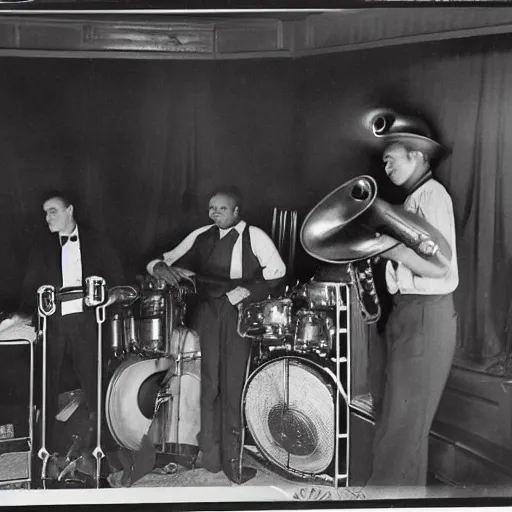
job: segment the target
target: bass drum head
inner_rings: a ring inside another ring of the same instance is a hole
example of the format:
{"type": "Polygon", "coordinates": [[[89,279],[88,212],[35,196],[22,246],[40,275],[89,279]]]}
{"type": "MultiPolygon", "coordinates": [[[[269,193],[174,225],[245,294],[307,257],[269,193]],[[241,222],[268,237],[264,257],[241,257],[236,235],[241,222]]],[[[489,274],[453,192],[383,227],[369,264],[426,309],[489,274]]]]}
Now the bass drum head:
{"type": "Polygon", "coordinates": [[[109,384],[106,395],[105,412],[107,421],[111,434],[119,445],[130,450],[137,451],[140,447],[143,436],[147,434],[153,418],[155,404],[161,381],[173,364],[173,360],[164,358],[143,360],[136,358],[130,358],[123,362],[116,370],[109,384]]]}
{"type": "Polygon", "coordinates": [[[318,474],[327,469],[333,459],[335,447],[335,414],[333,392],[319,371],[298,358],[286,357],[269,362],[260,367],[250,376],[245,393],[245,413],[247,425],[253,438],[262,454],[272,463],[285,470],[311,474],[318,474]]]}

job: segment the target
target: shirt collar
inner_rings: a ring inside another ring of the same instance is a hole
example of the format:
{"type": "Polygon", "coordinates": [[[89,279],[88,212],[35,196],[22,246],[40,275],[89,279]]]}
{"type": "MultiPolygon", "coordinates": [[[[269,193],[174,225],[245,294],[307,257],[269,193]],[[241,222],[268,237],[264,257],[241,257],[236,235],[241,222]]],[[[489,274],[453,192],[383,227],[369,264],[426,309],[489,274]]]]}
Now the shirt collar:
{"type": "Polygon", "coordinates": [[[228,233],[229,231],[233,229],[237,230],[240,234],[242,234],[244,230],[246,225],[246,221],[241,220],[236,225],[231,227],[227,229],[223,229],[219,228],[220,234],[221,232],[221,237],[228,233]]]}

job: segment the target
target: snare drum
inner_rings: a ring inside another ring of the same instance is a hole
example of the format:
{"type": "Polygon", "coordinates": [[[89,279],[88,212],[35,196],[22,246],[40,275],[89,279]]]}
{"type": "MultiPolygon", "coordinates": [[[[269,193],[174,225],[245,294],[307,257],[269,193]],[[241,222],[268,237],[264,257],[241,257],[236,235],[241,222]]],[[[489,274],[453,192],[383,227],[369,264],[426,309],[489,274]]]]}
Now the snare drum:
{"type": "Polygon", "coordinates": [[[238,331],[241,337],[256,338],[264,340],[282,340],[283,337],[293,335],[292,322],[292,308],[293,304],[291,299],[287,298],[283,299],[270,299],[254,303],[241,310],[239,314],[238,331]]]}

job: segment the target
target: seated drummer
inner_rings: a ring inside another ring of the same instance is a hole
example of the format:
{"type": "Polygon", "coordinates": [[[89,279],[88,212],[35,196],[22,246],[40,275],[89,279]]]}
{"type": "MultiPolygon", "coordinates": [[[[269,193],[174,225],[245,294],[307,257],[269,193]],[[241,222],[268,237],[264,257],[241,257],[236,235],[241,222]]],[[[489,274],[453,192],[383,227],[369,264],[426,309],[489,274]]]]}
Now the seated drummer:
{"type": "Polygon", "coordinates": [[[237,330],[238,306],[243,303],[261,301],[270,295],[279,296],[286,271],[286,267],[270,237],[258,227],[248,225],[240,218],[241,202],[240,194],[236,188],[224,188],[216,190],[209,198],[209,216],[214,223],[197,229],[187,236],[177,247],[163,255],[163,260],[152,260],[147,267],[148,273],[175,286],[186,274],[184,268],[194,272],[197,280],[198,303],[192,314],[190,325],[199,335],[202,356],[201,367],[201,427],[198,464],[214,474],[223,470],[227,477],[238,485],[254,477],[257,471],[251,468],[242,468],[239,456],[241,439],[240,403],[251,346],[250,340],[239,337],[237,330]]]}

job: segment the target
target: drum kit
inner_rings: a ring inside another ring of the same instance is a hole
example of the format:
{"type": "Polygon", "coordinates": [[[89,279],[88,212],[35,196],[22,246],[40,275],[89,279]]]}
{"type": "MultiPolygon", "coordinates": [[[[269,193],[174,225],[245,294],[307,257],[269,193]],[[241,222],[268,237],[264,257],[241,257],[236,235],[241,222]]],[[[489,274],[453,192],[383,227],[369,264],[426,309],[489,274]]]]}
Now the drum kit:
{"type": "Polygon", "coordinates": [[[241,336],[252,339],[254,350],[242,396],[242,417],[251,436],[260,453],[268,463],[290,475],[305,478],[330,480],[321,476],[333,466],[337,449],[336,420],[337,392],[346,403],[347,395],[336,374],[336,365],[339,355],[339,312],[347,309],[348,294],[340,293],[340,283],[315,280],[316,275],[311,281],[287,289],[283,298],[269,299],[248,306],[240,310],[238,330],[241,336]]]}
{"type": "Polygon", "coordinates": [[[120,287],[110,291],[118,297],[113,302],[107,321],[112,358],[117,364],[109,383],[106,395],[106,418],[112,436],[121,447],[135,451],[140,448],[143,437],[147,435],[153,440],[158,452],[186,458],[190,465],[198,454],[198,437],[200,424],[200,379],[201,357],[198,335],[184,325],[188,296],[196,291],[193,278],[178,287],[170,287],[163,281],[148,277],[140,282],[139,290],[134,287],[120,287]]]}
{"type": "MultiPolygon", "coordinates": [[[[87,305],[95,310],[98,333],[98,369],[104,368],[102,359],[107,353],[108,367],[106,373],[98,372],[98,389],[106,389],[106,393],[99,393],[96,414],[96,445],[92,453],[96,464],[95,484],[100,487],[100,467],[105,454],[102,447],[101,426],[103,417],[118,447],[133,451],[140,450],[146,435],[159,453],[170,455],[170,459],[187,467],[193,467],[199,450],[201,371],[201,352],[197,333],[185,326],[188,299],[195,291],[194,280],[173,287],[152,277],[141,280],[137,286],[114,287],[108,290],[102,277],[86,278],[86,286],[81,291],[87,305]]],[[[288,288],[283,297],[261,301],[239,308],[238,333],[253,340],[253,356],[249,362],[255,369],[246,381],[242,398],[242,410],[245,420],[263,455],[277,466],[298,474],[316,474],[323,471],[332,463],[334,450],[334,397],[337,387],[332,370],[337,337],[335,316],[346,306],[338,284],[313,280],[288,288]]],[[[39,314],[41,319],[43,358],[46,362],[46,324],[48,317],[54,314],[59,300],[66,300],[65,295],[75,298],[79,290],[62,290],[57,293],[52,286],[44,286],[38,292],[39,314]]],[[[46,363],[43,367],[42,440],[38,456],[42,463],[41,480],[50,480],[48,465],[52,457],[46,447],[46,363]]],[[[59,476],[67,473],[64,467],[59,476]]]]}
{"type": "Polygon", "coordinates": [[[38,310],[43,361],[42,368],[41,436],[40,447],[37,455],[41,462],[41,480],[44,487],[67,474],[70,465],[76,464],[76,460],[67,460],[67,466],[56,472],[57,454],[50,454],[47,448],[47,377],[47,321],[56,312],[59,302],[76,298],[83,298],[87,307],[94,310],[98,327],[97,336],[98,356],[97,389],[107,391],[99,394],[96,410],[96,442],[92,454],[96,462],[96,474],[88,476],[94,479],[96,487],[100,487],[100,467],[105,454],[102,447],[101,426],[104,417],[113,438],[120,448],[137,451],[146,435],[152,439],[158,452],[184,458],[191,464],[197,456],[200,421],[200,378],[201,354],[197,334],[184,325],[187,297],[195,291],[194,279],[178,287],[171,287],[162,281],[147,277],[137,286],[118,286],[107,290],[104,278],[93,276],[86,278],[84,287],[62,289],[58,291],[51,285],[42,286],[38,291],[38,310]],[[107,353],[108,364],[105,374],[103,360],[107,353]],[[107,381],[104,386],[103,379],[106,374],[107,381]]]}
{"type": "MultiPolygon", "coordinates": [[[[288,288],[283,298],[266,300],[252,304],[239,311],[238,331],[240,336],[258,340],[261,348],[261,357],[265,358],[271,353],[276,351],[283,352],[289,355],[296,354],[311,356],[315,355],[324,359],[328,357],[332,351],[336,332],[333,314],[336,308],[336,286],[332,283],[317,282],[312,280],[304,284],[297,283],[291,290],[288,288]]],[[[340,308],[344,306],[342,298],[340,308]]]]}

